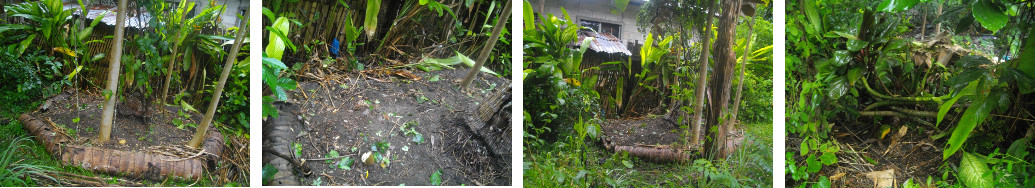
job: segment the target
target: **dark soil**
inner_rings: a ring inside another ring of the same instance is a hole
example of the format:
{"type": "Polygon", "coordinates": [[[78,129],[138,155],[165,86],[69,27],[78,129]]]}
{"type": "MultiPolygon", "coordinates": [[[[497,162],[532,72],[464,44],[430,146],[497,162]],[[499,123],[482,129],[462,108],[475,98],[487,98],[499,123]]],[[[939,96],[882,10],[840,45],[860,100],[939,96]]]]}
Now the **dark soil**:
{"type": "MultiPolygon", "coordinates": [[[[293,143],[302,144],[301,159],[308,161],[302,164],[312,172],[308,175],[293,165],[286,165],[280,158],[264,150],[263,163],[283,167],[291,167],[302,185],[431,185],[430,178],[434,172],[441,171],[442,185],[510,185],[511,174],[510,163],[510,132],[507,128],[504,134],[481,134],[477,124],[465,119],[476,115],[479,104],[491,99],[492,94],[510,84],[509,80],[481,73],[474,81],[469,92],[458,90],[459,80],[468,73],[468,69],[458,69],[429,72],[413,72],[420,80],[411,80],[393,77],[376,80],[362,75],[352,74],[335,79],[328,76],[325,80],[299,81],[299,89],[293,90],[288,103],[278,103],[281,118],[264,120],[264,146],[289,157],[294,157],[293,143]],[[360,157],[379,142],[390,144],[390,162],[383,167],[377,163],[370,165],[362,164],[360,157]],[[340,159],[322,161],[313,159],[325,158],[331,150],[355,160],[350,170],[344,170],[335,165],[340,159]],[[405,134],[403,126],[407,124],[423,136],[424,143],[413,142],[414,136],[405,134]]],[[[284,181],[270,183],[274,185],[292,185],[291,179],[279,179],[284,181]]]]}
{"type": "MultiPolygon", "coordinates": [[[[836,124],[829,135],[840,145],[841,151],[838,155],[838,163],[832,166],[824,167],[818,174],[829,177],[835,187],[874,187],[874,182],[863,173],[893,169],[895,180],[894,184],[897,185],[910,179],[917,182],[923,182],[929,177],[941,177],[942,151],[943,141],[937,141],[930,139],[931,135],[938,134],[940,130],[932,130],[928,127],[910,125],[906,134],[889,150],[892,135],[898,130],[901,125],[892,125],[892,131],[884,139],[880,139],[878,132],[880,125],[866,125],[857,122],[844,125],[836,124]],[[869,158],[877,163],[876,166],[865,159],[869,158]]],[[[805,161],[805,156],[800,156],[800,146],[802,139],[795,134],[789,134],[786,143],[787,152],[794,155],[795,161],[805,161]]],[[[951,157],[948,161],[958,161],[958,157],[951,157]]]]}
{"type": "MultiPolygon", "coordinates": [[[[152,110],[147,117],[142,117],[135,114],[117,113],[112,129],[110,141],[102,143],[96,141],[99,133],[104,97],[99,93],[85,91],[83,92],[64,92],[52,98],[51,102],[45,102],[44,106],[48,106],[46,110],[39,110],[30,113],[38,117],[47,118],[58,126],[66,129],[66,133],[76,140],[76,144],[83,144],[121,150],[134,151],[142,151],[146,148],[153,146],[161,146],[184,145],[190,140],[195,132],[195,128],[187,125],[192,124],[196,126],[201,120],[203,115],[192,112],[182,112],[188,117],[180,116],[180,107],[166,106],[166,114],[152,110]],[[182,122],[183,128],[178,128],[173,121],[182,122]]],[[[126,109],[120,106],[135,102],[124,99],[116,102],[117,109],[126,109]]]]}
{"type": "Polygon", "coordinates": [[[646,118],[634,120],[618,120],[612,119],[601,125],[603,132],[607,137],[617,145],[633,146],[636,145],[664,145],[685,144],[685,138],[682,133],[681,129],[671,122],[662,118],[646,118]]]}

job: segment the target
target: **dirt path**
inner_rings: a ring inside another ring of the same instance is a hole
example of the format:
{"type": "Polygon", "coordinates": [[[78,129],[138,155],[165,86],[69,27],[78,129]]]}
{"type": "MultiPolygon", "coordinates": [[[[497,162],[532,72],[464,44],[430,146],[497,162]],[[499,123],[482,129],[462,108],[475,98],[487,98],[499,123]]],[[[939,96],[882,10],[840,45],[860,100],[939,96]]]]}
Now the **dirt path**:
{"type": "MultiPolygon", "coordinates": [[[[304,166],[312,171],[310,175],[294,172],[297,168],[264,151],[263,162],[286,168],[280,172],[293,172],[302,185],[431,185],[430,176],[440,170],[442,185],[510,185],[510,148],[506,146],[504,151],[492,145],[509,145],[510,131],[505,129],[506,138],[500,139],[498,135],[480,135],[489,139],[478,140],[470,135],[473,126],[467,126],[465,118],[474,117],[480,104],[491,101],[492,94],[510,84],[509,80],[480,74],[472,86],[472,92],[463,92],[457,89],[458,82],[468,70],[445,70],[441,71],[413,73],[422,79],[416,80],[402,80],[390,77],[391,82],[384,82],[353,75],[346,78],[321,82],[305,81],[299,83],[299,89],[295,90],[287,103],[280,105],[281,117],[264,122],[264,144],[279,153],[296,158],[296,144],[300,146],[301,159],[306,159],[304,166]],[[387,162],[364,165],[361,161],[361,154],[378,149],[382,155],[389,156],[387,162]],[[320,160],[331,156],[332,151],[354,160],[354,164],[346,170],[337,165],[342,159],[320,160]],[[507,160],[495,160],[503,156],[507,160]]],[[[293,184],[289,180],[277,183],[293,184]]],[[[291,179],[287,174],[280,177],[291,179]]]]}

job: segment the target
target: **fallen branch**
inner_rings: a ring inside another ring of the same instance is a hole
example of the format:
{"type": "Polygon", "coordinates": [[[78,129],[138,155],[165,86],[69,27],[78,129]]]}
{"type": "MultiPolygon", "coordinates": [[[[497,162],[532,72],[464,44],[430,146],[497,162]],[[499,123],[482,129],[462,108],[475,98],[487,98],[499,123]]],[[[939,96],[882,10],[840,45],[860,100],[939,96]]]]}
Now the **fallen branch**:
{"type": "MultiPolygon", "coordinates": [[[[40,142],[49,153],[58,158],[66,165],[77,166],[90,170],[102,173],[157,180],[174,179],[196,180],[201,178],[205,164],[203,160],[197,158],[179,161],[168,161],[177,159],[167,156],[132,151],[126,151],[89,146],[73,145],[69,136],[62,134],[58,134],[56,127],[44,119],[37,118],[27,114],[21,114],[18,119],[24,124],[24,128],[40,142]]],[[[222,140],[222,135],[214,131],[206,140],[204,148],[221,151],[221,143],[214,140],[222,140]]]]}
{"type": "Polygon", "coordinates": [[[643,159],[660,162],[684,162],[692,160],[692,155],[686,154],[679,150],[650,147],[634,146],[616,146],[615,149],[616,152],[627,152],[631,156],[635,156],[643,159]]]}
{"type": "Polygon", "coordinates": [[[862,116],[872,116],[870,117],[879,116],[890,116],[908,119],[916,122],[922,125],[929,126],[929,127],[933,127],[935,126],[931,123],[924,120],[920,119],[915,116],[908,116],[904,114],[894,111],[859,111],[859,115],[862,116]]]}

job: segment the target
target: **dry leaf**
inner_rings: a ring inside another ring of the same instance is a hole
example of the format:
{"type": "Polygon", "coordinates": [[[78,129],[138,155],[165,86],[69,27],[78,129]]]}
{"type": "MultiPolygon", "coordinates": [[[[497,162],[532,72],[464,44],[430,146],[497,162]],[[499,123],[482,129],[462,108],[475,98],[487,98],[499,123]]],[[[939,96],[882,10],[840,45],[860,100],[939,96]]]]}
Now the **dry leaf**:
{"type": "Polygon", "coordinates": [[[862,174],[870,178],[874,182],[874,186],[880,188],[893,187],[895,184],[894,169],[890,169],[883,171],[875,171],[862,174]]]}

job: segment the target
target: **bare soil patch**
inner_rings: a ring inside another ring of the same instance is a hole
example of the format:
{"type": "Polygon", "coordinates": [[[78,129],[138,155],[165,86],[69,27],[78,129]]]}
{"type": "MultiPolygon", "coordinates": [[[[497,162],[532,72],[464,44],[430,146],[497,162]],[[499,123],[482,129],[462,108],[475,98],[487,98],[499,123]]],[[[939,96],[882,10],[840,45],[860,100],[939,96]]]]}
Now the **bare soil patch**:
{"type": "MultiPolygon", "coordinates": [[[[494,94],[511,84],[509,80],[481,73],[474,81],[469,92],[458,90],[459,81],[469,70],[458,69],[429,72],[414,72],[418,80],[396,77],[372,78],[358,75],[299,82],[299,89],[293,91],[288,102],[275,104],[281,112],[279,118],[264,120],[264,145],[263,164],[271,164],[291,175],[278,174],[272,185],[291,185],[297,183],[304,185],[431,185],[430,176],[440,170],[442,185],[510,185],[510,129],[491,128],[482,130],[482,124],[471,120],[477,113],[479,105],[495,98],[494,94]],[[381,152],[389,157],[388,163],[363,164],[360,156],[375,149],[379,143],[387,148],[381,152]],[[341,159],[321,160],[333,151],[355,160],[348,171],[337,166],[341,159]],[[301,166],[291,165],[269,151],[282,154],[297,161],[306,160],[301,166]],[[295,143],[301,146],[301,156],[295,156],[295,143]]],[[[509,116],[505,122],[509,126],[509,116]]]]}

